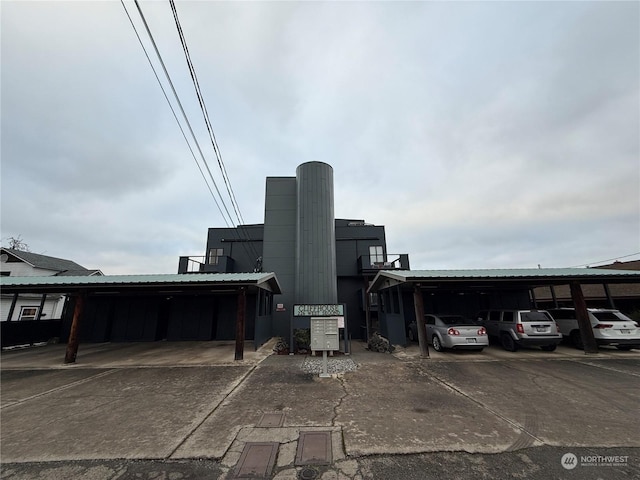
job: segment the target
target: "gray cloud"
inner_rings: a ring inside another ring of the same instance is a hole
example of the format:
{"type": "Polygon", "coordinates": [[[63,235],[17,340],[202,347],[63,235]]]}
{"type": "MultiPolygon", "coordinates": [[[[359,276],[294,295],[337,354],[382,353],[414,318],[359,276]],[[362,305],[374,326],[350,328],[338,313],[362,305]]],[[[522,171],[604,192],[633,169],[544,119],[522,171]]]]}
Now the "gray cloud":
{"type": "MultiPolygon", "coordinates": [[[[220,147],[246,223],[262,223],[265,176],[294,175],[298,163],[317,159],[334,165],[337,215],[386,225],[389,250],[410,255],[413,268],[453,268],[576,265],[640,251],[640,7],[634,2],[438,2],[316,3],[180,2],[177,7],[220,147]]],[[[65,257],[110,273],[174,272],[179,255],[203,253],[207,227],[224,225],[156,83],[119,2],[3,2],[2,11],[2,237],[21,234],[34,251],[65,257]]],[[[212,168],[217,170],[199,113],[168,5],[149,1],[141,5],[212,168]]],[[[134,5],[126,3],[135,22],[140,25],[134,5]]]]}

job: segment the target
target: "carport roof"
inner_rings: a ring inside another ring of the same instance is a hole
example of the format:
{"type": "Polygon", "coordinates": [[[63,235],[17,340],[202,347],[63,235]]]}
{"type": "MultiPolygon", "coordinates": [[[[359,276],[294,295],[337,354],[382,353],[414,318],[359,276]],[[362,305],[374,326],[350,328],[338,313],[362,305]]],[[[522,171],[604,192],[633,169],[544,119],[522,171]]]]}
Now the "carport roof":
{"type": "Polygon", "coordinates": [[[221,288],[231,288],[245,286],[252,286],[270,291],[276,294],[281,293],[281,288],[274,273],[263,273],[211,273],[177,274],[123,275],[88,276],[41,276],[19,277],[0,277],[0,286],[2,293],[69,293],[83,290],[91,292],[100,291],[144,290],[173,289],[182,291],[203,290],[215,291],[221,288]]]}
{"type": "Polygon", "coordinates": [[[440,287],[463,287],[467,288],[480,287],[511,286],[530,287],[550,285],[562,285],[577,281],[582,284],[607,283],[640,283],[640,271],[630,270],[620,270],[593,268],[547,268],[545,269],[488,269],[466,270],[419,270],[393,271],[387,270],[379,271],[368,290],[373,292],[393,286],[405,284],[419,284],[423,286],[440,287]]]}

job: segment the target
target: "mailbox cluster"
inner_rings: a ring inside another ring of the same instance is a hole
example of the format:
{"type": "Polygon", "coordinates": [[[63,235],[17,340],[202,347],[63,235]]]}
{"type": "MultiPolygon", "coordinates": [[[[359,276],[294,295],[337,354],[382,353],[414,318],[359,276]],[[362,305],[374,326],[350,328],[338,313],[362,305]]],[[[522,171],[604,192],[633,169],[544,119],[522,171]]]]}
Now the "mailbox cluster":
{"type": "Polygon", "coordinates": [[[339,350],[339,319],[335,317],[312,317],[310,321],[311,323],[311,350],[316,351],[335,351],[339,350]]]}

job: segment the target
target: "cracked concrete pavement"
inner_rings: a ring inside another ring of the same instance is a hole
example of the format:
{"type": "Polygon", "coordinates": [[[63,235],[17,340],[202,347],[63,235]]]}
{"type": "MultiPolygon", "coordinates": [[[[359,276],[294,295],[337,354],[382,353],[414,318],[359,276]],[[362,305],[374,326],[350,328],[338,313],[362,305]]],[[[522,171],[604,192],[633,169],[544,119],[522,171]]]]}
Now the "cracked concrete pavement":
{"type": "Polygon", "coordinates": [[[294,463],[301,432],[331,432],[332,465],[315,466],[316,478],[328,479],[447,478],[434,476],[444,466],[469,469],[469,477],[456,473],[456,478],[480,478],[494,471],[528,472],[530,478],[586,478],[615,475],[640,476],[638,421],[640,352],[605,351],[592,357],[562,346],[557,352],[525,351],[510,355],[490,348],[481,353],[432,353],[431,359],[420,359],[416,348],[401,349],[394,355],[369,352],[356,342],[352,358],[359,369],[325,379],[302,371],[303,356],[271,356],[270,345],[246,355],[243,362],[233,362],[232,347],[199,341],[194,345],[108,345],[82,346],[76,366],[62,366],[63,349],[54,345],[28,351],[2,353],[1,432],[2,478],[14,480],[25,478],[230,478],[247,442],[278,442],[277,459],[269,479],[299,479],[303,467],[294,463]],[[561,467],[560,459],[567,451],[606,452],[629,457],[624,465],[579,469],[581,476],[567,477],[572,472],[561,467]],[[284,413],[282,427],[257,427],[264,413],[284,413]]]}

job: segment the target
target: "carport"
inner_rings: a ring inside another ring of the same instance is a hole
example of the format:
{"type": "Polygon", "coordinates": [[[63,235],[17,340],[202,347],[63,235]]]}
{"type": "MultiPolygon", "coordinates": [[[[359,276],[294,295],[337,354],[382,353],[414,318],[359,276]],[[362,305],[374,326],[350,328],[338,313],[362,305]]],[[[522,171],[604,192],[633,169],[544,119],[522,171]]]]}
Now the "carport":
{"type": "MultiPolygon", "coordinates": [[[[569,284],[585,347],[585,352],[593,353],[598,351],[587,314],[587,307],[582,291],[582,284],[603,284],[607,293],[609,284],[640,283],[640,271],[630,270],[613,270],[585,268],[561,269],[507,269],[449,270],[379,271],[367,291],[378,295],[380,331],[393,344],[406,345],[406,326],[417,318],[419,338],[424,330],[424,313],[454,313],[472,316],[480,310],[495,309],[521,309],[536,308],[536,300],[533,291],[535,287],[551,287],[569,284]]],[[[428,349],[425,342],[420,341],[422,356],[428,356],[428,349]]]]}
{"type": "Polygon", "coordinates": [[[198,274],[86,276],[2,277],[0,283],[3,295],[13,295],[12,310],[20,294],[41,294],[43,299],[49,294],[63,294],[69,296],[61,319],[2,322],[3,346],[6,339],[19,333],[39,332],[44,322],[48,322],[47,333],[67,342],[66,363],[75,363],[79,341],[98,341],[215,340],[236,340],[235,360],[242,360],[245,336],[254,340],[256,348],[271,337],[271,316],[274,294],[281,294],[280,286],[274,273],[208,273],[198,274]]]}

